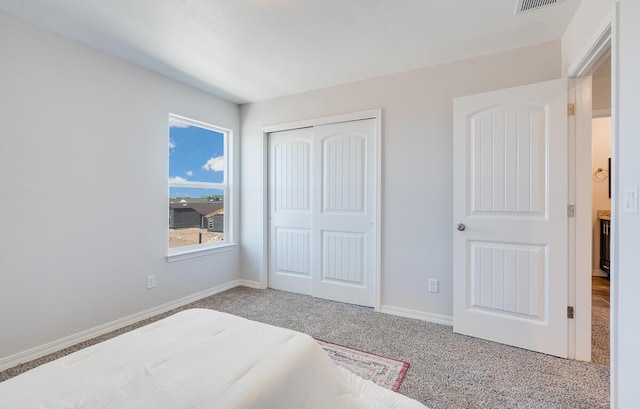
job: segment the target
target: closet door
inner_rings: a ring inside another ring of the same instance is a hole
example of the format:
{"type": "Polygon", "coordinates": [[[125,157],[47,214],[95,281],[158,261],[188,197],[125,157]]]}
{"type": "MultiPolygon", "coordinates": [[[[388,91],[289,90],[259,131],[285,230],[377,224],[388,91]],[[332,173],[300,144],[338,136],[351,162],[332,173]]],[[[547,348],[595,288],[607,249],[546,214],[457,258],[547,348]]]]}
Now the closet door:
{"type": "Polygon", "coordinates": [[[318,126],[314,128],[316,175],[314,192],[317,205],[314,214],[314,240],[318,247],[315,253],[313,281],[313,294],[317,297],[366,306],[374,306],[375,251],[376,247],[376,210],[375,123],[373,119],[318,126]]]}
{"type": "Polygon", "coordinates": [[[269,284],[271,288],[305,294],[311,294],[313,210],[312,199],[312,175],[314,171],[312,157],[313,127],[272,133],[268,134],[269,158],[268,199],[269,213],[269,284]]]}
{"type": "Polygon", "coordinates": [[[312,295],[321,298],[374,307],[375,297],[377,197],[376,123],[374,119],[368,119],[269,133],[269,284],[271,288],[312,295]]]}

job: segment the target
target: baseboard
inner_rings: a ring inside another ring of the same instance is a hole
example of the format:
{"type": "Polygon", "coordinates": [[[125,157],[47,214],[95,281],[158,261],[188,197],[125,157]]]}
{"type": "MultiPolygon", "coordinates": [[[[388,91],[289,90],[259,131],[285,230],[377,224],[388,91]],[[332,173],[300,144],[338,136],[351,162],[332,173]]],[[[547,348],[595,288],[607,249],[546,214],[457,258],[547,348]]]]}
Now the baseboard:
{"type": "Polygon", "coordinates": [[[608,277],[608,274],[605,272],[599,269],[594,269],[592,272],[592,276],[599,277],[608,277]]]}
{"type": "Polygon", "coordinates": [[[237,280],[238,286],[242,286],[250,288],[259,289],[266,289],[258,282],[247,280],[240,279],[242,280],[237,280]]]}
{"type": "Polygon", "coordinates": [[[392,315],[400,316],[410,318],[441,324],[452,326],[453,324],[453,317],[449,316],[442,315],[429,313],[421,311],[406,309],[398,307],[382,305],[380,309],[380,312],[392,315]]]}
{"type": "Polygon", "coordinates": [[[177,300],[131,315],[63,338],[4,358],[0,359],[0,371],[7,369],[12,367],[41,357],[76,344],[137,322],[171,310],[218,293],[240,286],[256,288],[257,283],[246,280],[236,280],[231,282],[181,298],[177,300]]]}

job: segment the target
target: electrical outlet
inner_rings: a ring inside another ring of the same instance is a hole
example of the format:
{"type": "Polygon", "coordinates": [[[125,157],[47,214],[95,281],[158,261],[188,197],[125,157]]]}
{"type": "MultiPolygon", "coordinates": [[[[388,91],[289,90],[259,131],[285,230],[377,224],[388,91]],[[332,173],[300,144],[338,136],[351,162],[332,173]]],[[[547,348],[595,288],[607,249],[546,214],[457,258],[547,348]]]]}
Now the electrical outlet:
{"type": "Polygon", "coordinates": [[[151,289],[156,287],[156,276],[154,275],[148,275],[147,278],[147,289],[151,289]]]}
{"type": "Polygon", "coordinates": [[[438,293],[439,291],[439,281],[436,279],[429,279],[429,292],[434,293],[438,293]]]}

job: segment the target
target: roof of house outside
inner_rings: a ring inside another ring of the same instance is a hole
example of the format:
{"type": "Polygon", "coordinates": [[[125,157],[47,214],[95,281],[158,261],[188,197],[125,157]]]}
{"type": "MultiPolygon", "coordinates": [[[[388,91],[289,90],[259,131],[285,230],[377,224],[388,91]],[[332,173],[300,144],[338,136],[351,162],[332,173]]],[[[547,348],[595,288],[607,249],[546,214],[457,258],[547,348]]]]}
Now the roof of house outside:
{"type": "Polygon", "coordinates": [[[216,212],[223,209],[223,202],[192,203],[183,203],[178,202],[174,203],[170,203],[170,209],[192,209],[196,211],[202,215],[208,215],[216,212]]]}
{"type": "Polygon", "coordinates": [[[212,195],[214,196],[196,197],[188,197],[178,196],[170,197],[169,199],[171,203],[214,203],[223,201],[221,195],[212,195]]]}
{"type": "Polygon", "coordinates": [[[205,217],[209,218],[214,216],[217,215],[224,215],[224,208],[221,208],[213,212],[206,215],[205,217]]]}

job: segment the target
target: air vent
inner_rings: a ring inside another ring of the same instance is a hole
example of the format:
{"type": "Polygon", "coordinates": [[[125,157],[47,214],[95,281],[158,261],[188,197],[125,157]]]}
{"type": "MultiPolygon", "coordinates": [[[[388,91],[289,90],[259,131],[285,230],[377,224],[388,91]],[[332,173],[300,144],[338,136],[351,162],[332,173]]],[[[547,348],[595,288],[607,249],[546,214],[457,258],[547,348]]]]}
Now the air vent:
{"type": "Polygon", "coordinates": [[[531,11],[540,9],[544,7],[551,6],[562,2],[565,0],[517,0],[515,12],[516,15],[531,11]]]}

